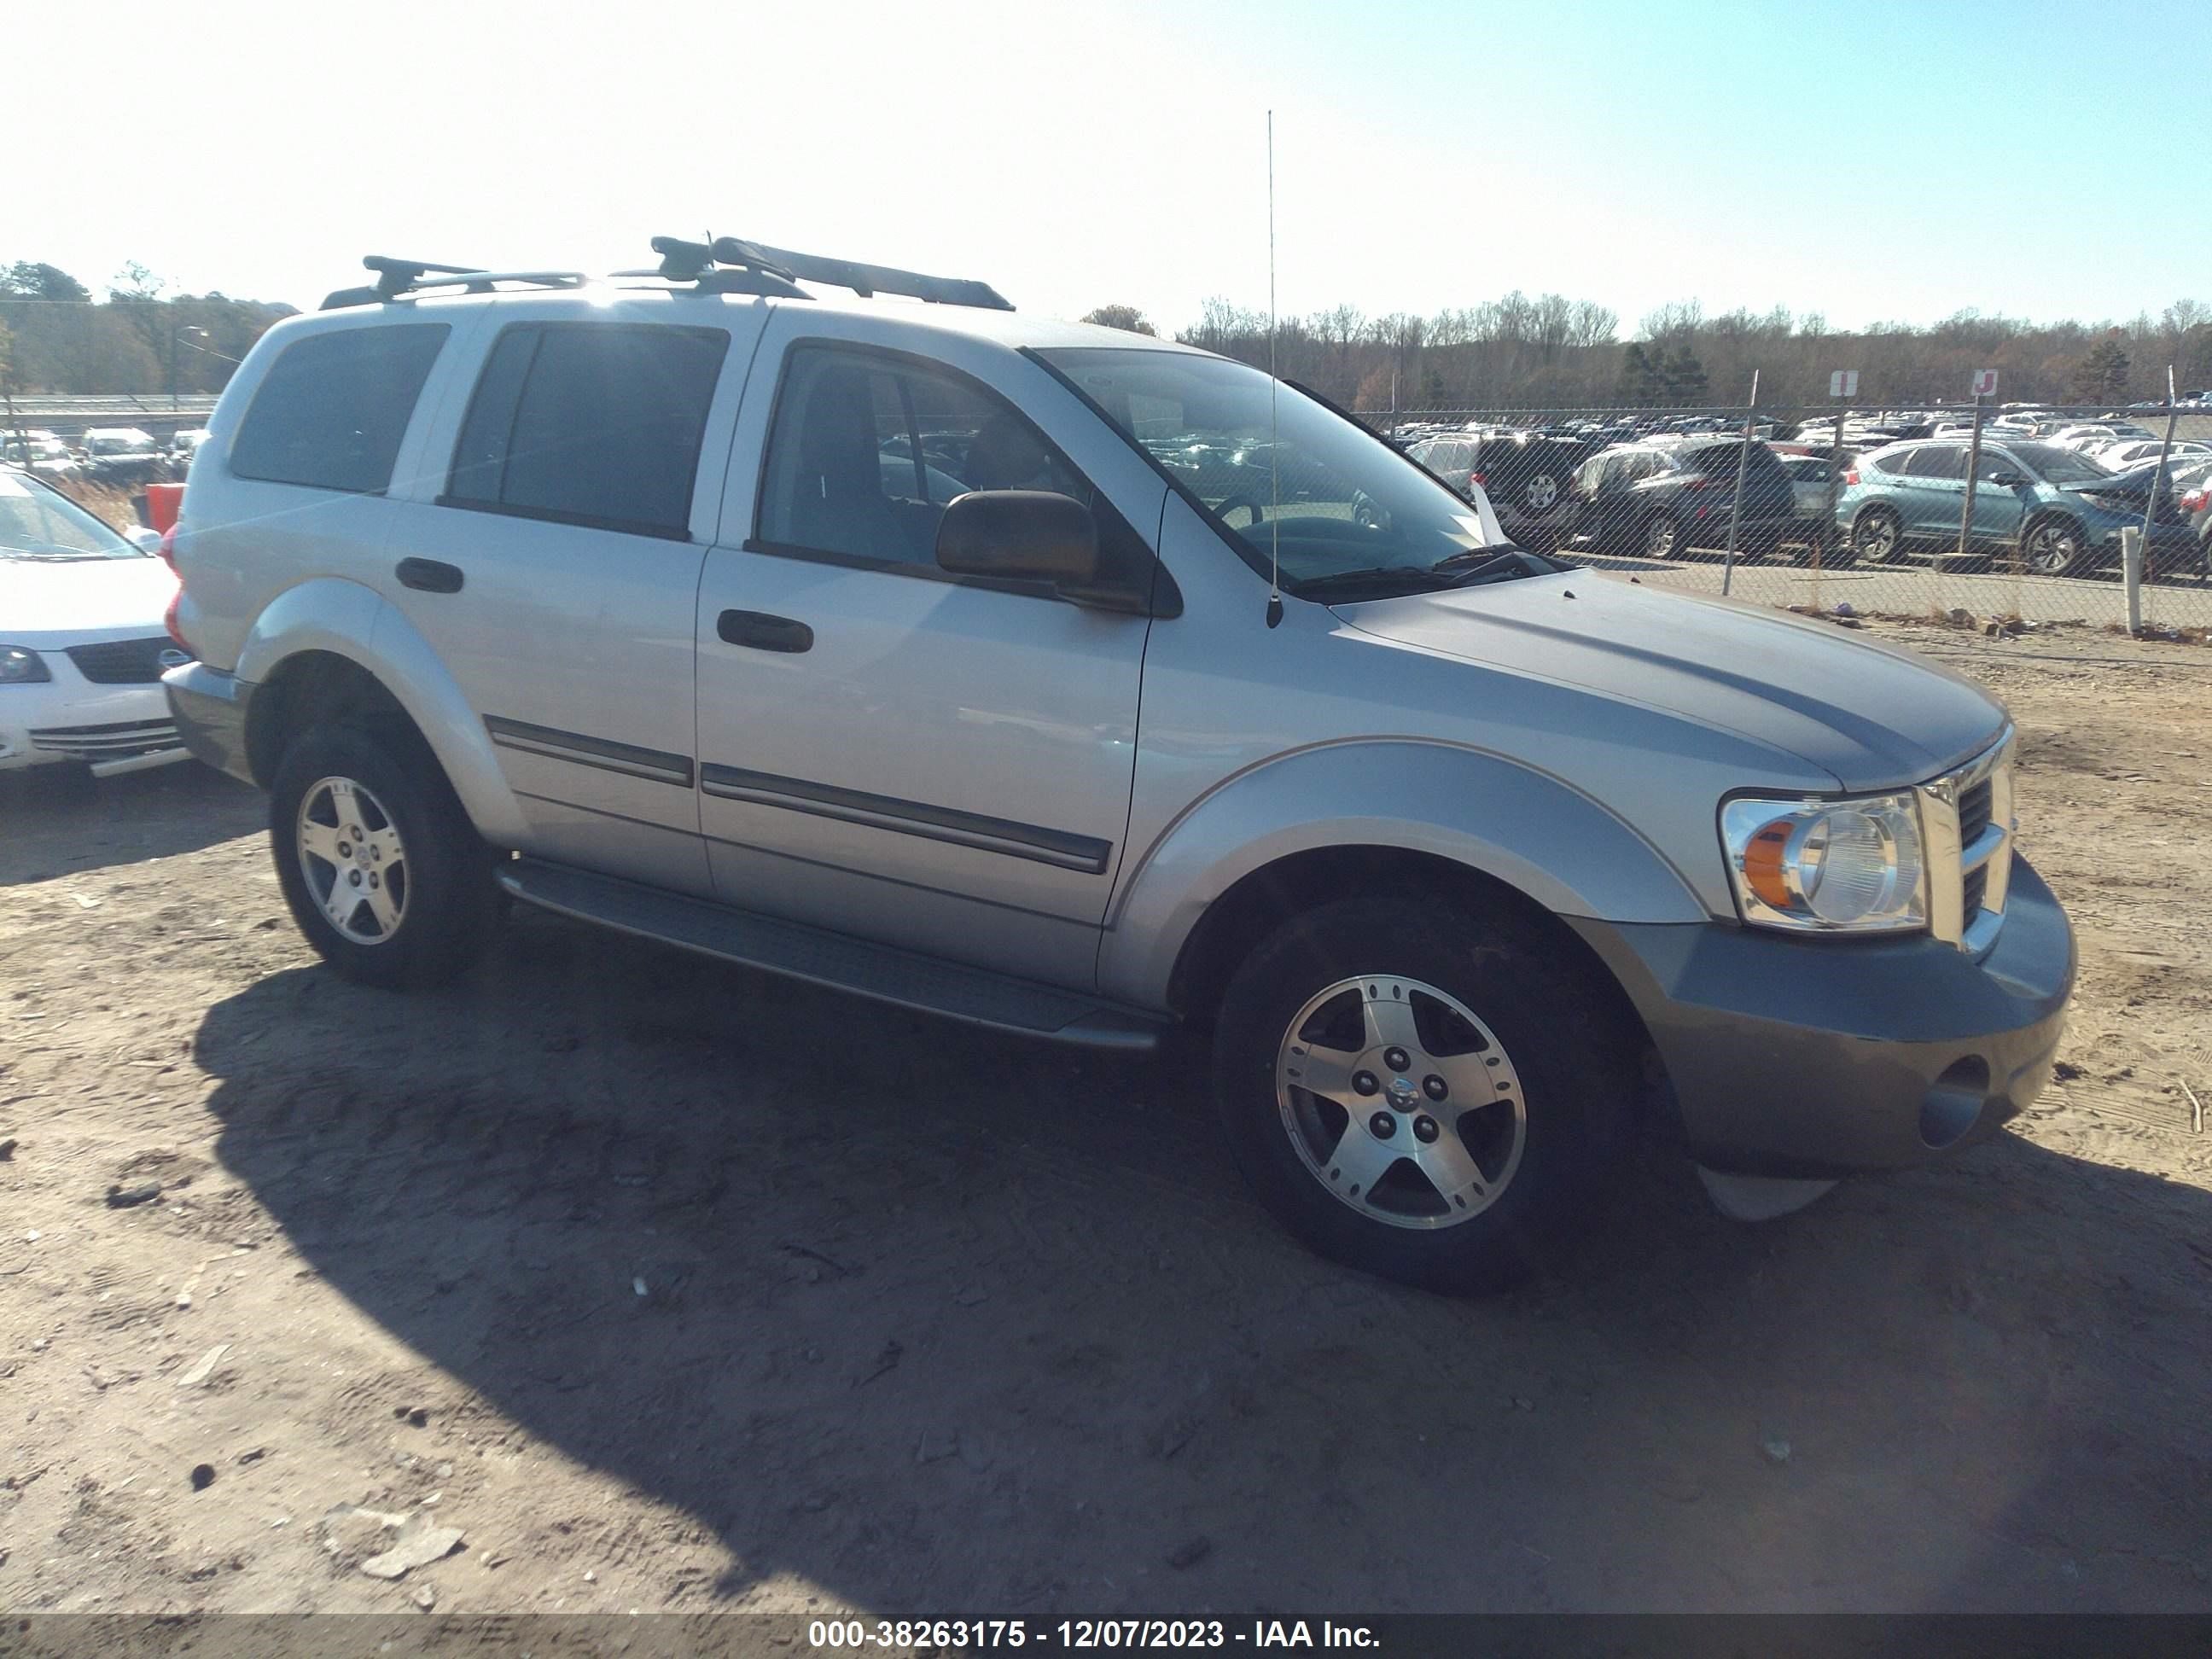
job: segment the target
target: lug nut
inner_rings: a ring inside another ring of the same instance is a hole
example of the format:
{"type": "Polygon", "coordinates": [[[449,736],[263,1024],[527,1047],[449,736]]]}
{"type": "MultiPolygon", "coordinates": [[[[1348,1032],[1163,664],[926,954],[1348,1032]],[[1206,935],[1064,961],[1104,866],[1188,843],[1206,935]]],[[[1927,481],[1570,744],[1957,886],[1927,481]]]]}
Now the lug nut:
{"type": "Polygon", "coordinates": [[[1383,1058],[1386,1065],[1394,1071],[1404,1073],[1410,1066],[1410,1057],[1405,1048],[1394,1047],[1386,1050],[1383,1058]]]}
{"type": "Polygon", "coordinates": [[[1445,1081],[1440,1075],[1431,1074],[1424,1079],[1422,1087],[1425,1094],[1432,1101],[1441,1102],[1448,1097],[1448,1087],[1445,1081]]]}
{"type": "Polygon", "coordinates": [[[1438,1139],[1440,1129],[1436,1121],[1424,1114],[1415,1118],[1413,1127],[1416,1138],[1425,1144],[1432,1143],[1438,1139]]]}
{"type": "Polygon", "coordinates": [[[1377,1092],[1380,1086],[1378,1080],[1371,1073],[1363,1071],[1356,1073],[1352,1080],[1352,1085],[1356,1092],[1363,1096],[1371,1096],[1377,1092]]]}
{"type": "Polygon", "coordinates": [[[1378,1112],[1372,1115],[1370,1121],[1370,1130],[1376,1138],[1386,1139],[1391,1138],[1395,1132],[1395,1121],[1389,1113],[1378,1112]]]}
{"type": "Polygon", "coordinates": [[[349,881],[351,885],[357,887],[362,884],[362,874],[359,868],[356,867],[349,872],[349,881]]]}

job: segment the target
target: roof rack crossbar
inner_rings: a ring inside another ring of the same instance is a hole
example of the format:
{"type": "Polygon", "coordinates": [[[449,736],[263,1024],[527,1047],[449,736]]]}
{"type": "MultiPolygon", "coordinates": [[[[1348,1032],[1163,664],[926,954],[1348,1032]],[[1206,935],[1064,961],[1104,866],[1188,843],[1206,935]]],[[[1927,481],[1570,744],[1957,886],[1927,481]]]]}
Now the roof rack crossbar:
{"type": "Polygon", "coordinates": [[[543,270],[495,271],[478,267],[441,264],[370,254],[363,258],[364,268],[378,274],[374,285],[334,291],[325,298],[320,308],[325,310],[385,303],[422,290],[459,287],[471,294],[491,294],[501,282],[559,289],[579,288],[590,279],[581,271],[543,270]]]}
{"type": "MultiPolygon", "coordinates": [[[[898,269],[779,249],[729,236],[715,238],[708,252],[715,264],[744,267],[793,281],[804,280],[849,289],[866,298],[878,293],[898,295],[932,302],[1009,311],[1015,307],[988,283],[977,280],[940,277],[898,269]]],[[[655,251],[663,251],[661,242],[673,239],[655,239],[655,251]]]]}

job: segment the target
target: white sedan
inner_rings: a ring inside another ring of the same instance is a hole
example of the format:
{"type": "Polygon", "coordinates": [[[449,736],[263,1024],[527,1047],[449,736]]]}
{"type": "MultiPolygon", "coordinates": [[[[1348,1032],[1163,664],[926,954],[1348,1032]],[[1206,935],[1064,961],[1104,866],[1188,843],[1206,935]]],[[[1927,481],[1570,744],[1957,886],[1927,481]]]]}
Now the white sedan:
{"type": "Polygon", "coordinates": [[[160,682],[161,672],[190,659],[165,632],[164,611],[178,588],[175,575],[145,544],[119,534],[42,481],[17,469],[0,469],[0,772],[45,763],[84,763],[100,776],[185,760],[160,682]]]}
{"type": "MultiPolygon", "coordinates": [[[[2087,451],[2094,459],[2118,472],[2156,463],[2161,449],[2160,440],[2124,439],[2087,451]]],[[[2185,456],[2212,454],[2212,447],[2196,441],[2176,441],[2172,447],[2170,459],[2177,460],[2185,456]]]]}

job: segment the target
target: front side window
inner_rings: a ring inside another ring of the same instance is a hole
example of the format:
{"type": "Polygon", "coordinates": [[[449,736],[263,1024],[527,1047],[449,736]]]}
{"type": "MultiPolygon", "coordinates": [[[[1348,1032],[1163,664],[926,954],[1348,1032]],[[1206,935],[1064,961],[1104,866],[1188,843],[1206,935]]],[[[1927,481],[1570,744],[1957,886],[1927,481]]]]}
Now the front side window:
{"type": "Polygon", "coordinates": [[[891,565],[935,568],[936,530],[952,498],[969,491],[1018,489],[1056,492],[1085,502],[1098,519],[1103,548],[1120,532],[1119,520],[1089,484],[1027,419],[979,385],[899,356],[802,344],[788,356],[769,447],[757,538],[769,545],[891,565]]]}
{"type": "Polygon", "coordinates": [[[442,504],[678,539],[688,538],[694,486],[705,426],[730,337],[724,330],[586,323],[519,325],[504,331],[487,362],[469,408],[442,504]]]}
{"type": "Polygon", "coordinates": [[[284,348],[263,379],[230,448],[229,470],[238,477],[356,493],[377,493],[388,488],[398,449],[423,384],[450,331],[445,324],[409,324],[331,331],[311,335],[284,348]]]}

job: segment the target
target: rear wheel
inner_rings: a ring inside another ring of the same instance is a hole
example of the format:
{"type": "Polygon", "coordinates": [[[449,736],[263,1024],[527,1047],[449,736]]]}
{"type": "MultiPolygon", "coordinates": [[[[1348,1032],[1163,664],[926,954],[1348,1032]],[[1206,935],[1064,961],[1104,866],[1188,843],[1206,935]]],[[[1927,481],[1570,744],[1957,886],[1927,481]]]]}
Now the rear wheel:
{"type": "Polygon", "coordinates": [[[1896,514],[1886,508],[1875,507],[1860,514],[1852,525],[1850,544],[1853,559],[1869,564],[1887,564],[1900,557],[1902,544],[1901,523],[1896,514]]]}
{"type": "Polygon", "coordinates": [[[1503,1286],[1545,1264],[1589,1221],[1589,1201],[1613,1161],[1638,1084],[1632,1051],[1610,1007],[1558,958],[1555,947],[1504,918],[1441,908],[1427,895],[1344,899],[1291,919],[1255,951],[1231,981],[1217,1024],[1214,1060],[1218,1107],[1235,1156],[1262,1200],[1290,1231],[1322,1254],[1382,1277],[1443,1291],[1472,1291],[1503,1286]]]}
{"type": "Polygon", "coordinates": [[[351,979],[387,988],[427,986],[450,979],[476,960],[489,937],[500,913],[491,852],[478,836],[429,751],[414,735],[327,725],[313,728],[291,743],[277,769],[271,792],[271,845],[280,885],[300,930],[327,963],[351,979]]]}
{"type": "Polygon", "coordinates": [[[1681,540],[1679,529],[1672,517],[1663,512],[1654,514],[1646,523],[1643,538],[1643,551],[1646,556],[1656,559],[1670,559],[1676,556],[1681,540]]]}

